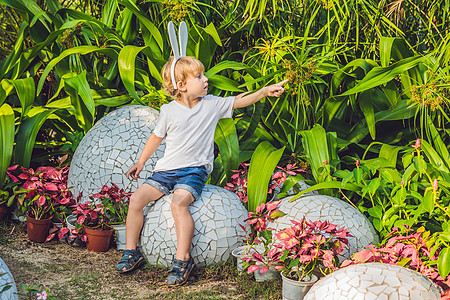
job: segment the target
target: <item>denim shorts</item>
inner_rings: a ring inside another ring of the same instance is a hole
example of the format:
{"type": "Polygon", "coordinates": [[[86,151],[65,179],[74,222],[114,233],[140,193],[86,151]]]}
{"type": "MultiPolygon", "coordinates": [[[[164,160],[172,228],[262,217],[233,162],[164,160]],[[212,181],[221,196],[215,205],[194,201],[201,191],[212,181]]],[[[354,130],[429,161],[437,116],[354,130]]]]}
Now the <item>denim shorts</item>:
{"type": "Polygon", "coordinates": [[[151,185],[162,192],[167,195],[172,191],[178,189],[183,189],[189,191],[193,196],[196,200],[201,194],[207,178],[208,174],[205,166],[201,166],[197,167],[189,167],[171,170],[163,171],[159,171],[154,173],[143,182],[151,185]]]}

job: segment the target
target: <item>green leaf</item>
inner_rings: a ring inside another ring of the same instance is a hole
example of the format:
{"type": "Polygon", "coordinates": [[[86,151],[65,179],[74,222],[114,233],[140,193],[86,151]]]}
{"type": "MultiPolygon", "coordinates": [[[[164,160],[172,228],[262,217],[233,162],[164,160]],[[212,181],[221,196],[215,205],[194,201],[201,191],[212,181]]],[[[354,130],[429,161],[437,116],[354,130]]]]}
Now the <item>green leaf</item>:
{"type": "Polygon", "coordinates": [[[70,78],[65,78],[65,90],[70,97],[71,104],[75,108],[74,113],[77,120],[79,126],[83,129],[85,133],[93,126],[95,113],[95,106],[93,98],[90,89],[89,85],[86,78],[86,72],[85,70],[80,74],[70,78]]]}
{"type": "Polygon", "coordinates": [[[257,206],[266,202],[269,182],[274,171],[282,155],[285,148],[279,149],[274,148],[269,142],[265,141],[258,145],[258,146],[253,154],[250,162],[247,187],[248,199],[248,211],[255,211],[257,206]]]}
{"type": "Polygon", "coordinates": [[[450,249],[447,247],[443,249],[442,250],[439,255],[438,262],[438,271],[442,278],[446,278],[450,272],[450,249]]]}
{"type": "Polygon", "coordinates": [[[37,93],[39,95],[41,91],[45,81],[52,68],[62,60],[66,57],[72,54],[76,54],[85,55],[94,52],[99,52],[115,60],[118,59],[117,54],[114,50],[107,48],[101,48],[93,46],[81,46],[77,47],[71,48],[64,51],[57,57],[50,61],[42,74],[38,84],[37,93]]]}
{"type": "Polygon", "coordinates": [[[358,93],[378,86],[386,83],[392,80],[397,76],[406,71],[414,67],[420,63],[425,61],[430,55],[425,56],[421,56],[413,57],[406,58],[398,62],[386,67],[376,67],[371,70],[356,86],[341,94],[340,96],[350,95],[358,93]]]}
{"type": "Polygon", "coordinates": [[[128,45],[121,49],[118,58],[118,63],[120,75],[123,83],[125,87],[130,94],[131,97],[137,101],[142,105],[144,104],[136,92],[134,84],[135,80],[135,62],[137,54],[142,51],[146,47],[139,47],[131,45],[128,45]]]}
{"type": "Polygon", "coordinates": [[[222,163],[223,167],[225,171],[225,181],[218,183],[221,187],[227,182],[231,182],[231,170],[237,170],[239,166],[239,143],[233,118],[220,119],[215,130],[214,142],[218,145],[222,163]]]}
{"type": "Polygon", "coordinates": [[[210,35],[219,46],[222,46],[222,44],[218,33],[213,23],[211,21],[211,23],[207,25],[204,29],[204,31],[210,35]]]}
{"type": "Polygon", "coordinates": [[[383,213],[381,206],[375,206],[368,209],[368,211],[369,215],[377,219],[379,219],[381,220],[383,213]]]}
{"type": "Polygon", "coordinates": [[[429,190],[430,191],[426,191],[426,193],[423,198],[423,204],[426,211],[430,213],[434,210],[434,205],[435,207],[434,201],[434,197],[433,192],[429,190]]]}
{"type": "Polygon", "coordinates": [[[16,136],[16,147],[14,152],[15,162],[24,167],[28,169],[31,159],[31,157],[35,142],[36,137],[41,127],[45,121],[52,113],[56,111],[55,109],[47,109],[40,107],[34,107],[28,115],[32,114],[32,117],[25,118],[20,126],[18,132],[16,136]]]}
{"type": "Polygon", "coordinates": [[[0,105],[0,190],[3,185],[5,180],[7,168],[9,167],[13,151],[14,140],[15,128],[15,120],[14,112],[10,105],[6,104],[0,105]]]}
{"type": "Polygon", "coordinates": [[[227,77],[220,75],[215,75],[209,76],[209,83],[216,88],[221,90],[233,92],[244,92],[243,90],[238,88],[238,83],[231,79],[227,77]]]}

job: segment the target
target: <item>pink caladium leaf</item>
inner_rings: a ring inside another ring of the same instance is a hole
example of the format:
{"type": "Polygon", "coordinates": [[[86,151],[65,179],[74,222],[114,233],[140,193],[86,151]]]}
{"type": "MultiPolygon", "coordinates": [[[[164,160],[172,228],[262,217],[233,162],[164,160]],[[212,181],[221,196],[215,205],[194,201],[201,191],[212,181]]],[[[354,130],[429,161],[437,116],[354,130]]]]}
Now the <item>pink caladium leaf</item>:
{"type": "Polygon", "coordinates": [[[258,253],[253,253],[252,255],[253,259],[257,260],[255,261],[263,262],[263,258],[264,259],[262,255],[258,253]]]}
{"type": "Polygon", "coordinates": [[[278,265],[274,267],[277,271],[281,271],[281,270],[285,269],[285,267],[281,265],[278,265]]]}
{"type": "Polygon", "coordinates": [[[58,191],[58,187],[57,186],[55,183],[51,183],[51,182],[49,183],[45,183],[44,186],[48,191],[58,191]]]}
{"type": "Polygon", "coordinates": [[[369,261],[373,256],[373,252],[370,250],[364,249],[366,250],[363,250],[354,254],[353,257],[354,260],[357,260],[364,263],[365,262],[369,261]]]}
{"type": "Polygon", "coordinates": [[[83,242],[87,242],[87,235],[83,235],[81,238],[81,239],[83,242]]]}
{"type": "Polygon", "coordinates": [[[48,242],[52,240],[56,235],[56,233],[52,233],[48,235],[45,241],[46,242],[48,242]]]}
{"type": "Polygon", "coordinates": [[[267,266],[262,266],[264,267],[260,268],[259,272],[262,274],[266,273],[269,269],[267,266]]]}
{"type": "Polygon", "coordinates": [[[260,268],[260,266],[256,265],[252,265],[250,266],[249,266],[247,270],[248,274],[252,273],[259,270],[260,268]]]}
{"type": "Polygon", "coordinates": [[[268,202],[266,205],[268,211],[270,212],[276,210],[279,205],[281,201],[282,200],[278,200],[276,201],[268,202]]]}
{"type": "Polygon", "coordinates": [[[64,227],[60,229],[58,235],[59,239],[62,240],[66,234],[70,232],[70,230],[68,228],[64,227]]]}
{"type": "Polygon", "coordinates": [[[46,197],[42,195],[38,198],[37,204],[38,203],[39,206],[43,206],[44,205],[46,201],[46,197]]]}
{"type": "Polygon", "coordinates": [[[80,215],[77,220],[77,222],[80,226],[81,225],[84,223],[85,217],[84,215],[80,215]]]}

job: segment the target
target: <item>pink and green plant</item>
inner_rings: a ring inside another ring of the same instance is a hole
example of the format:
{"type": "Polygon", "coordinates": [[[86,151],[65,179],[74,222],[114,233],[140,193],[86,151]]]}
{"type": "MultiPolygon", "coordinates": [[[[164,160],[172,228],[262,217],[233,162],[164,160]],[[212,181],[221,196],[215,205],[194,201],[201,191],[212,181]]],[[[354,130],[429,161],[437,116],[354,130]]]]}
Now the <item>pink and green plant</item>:
{"type": "Polygon", "coordinates": [[[124,189],[120,189],[116,184],[112,183],[110,188],[106,185],[103,186],[101,191],[95,194],[90,197],[92,199],[99,199],[102,203],[106,209],[106,213],[108,218],[111,223],[125,223],[126,217],[128,212],[128,208],[129,200],[131,196],[132,192],[125,192],[124,189]]]}
{"type": "Polygon", "coordinates": [[[25,181],[20,189],[15,191],[19,205],[19,212],[23,214],[28,213],[29,216],[39,220],[47,217],[54,216],[62,221],[64,220],[65,216],[71,212],[70,208],[75,202],[71,192],[67,186],[67,179],[69,170],[69,166],[61,166],[68,156],[66,154],[59,162],[59,166],[55,167],[46,166],[38,167],[36,170],[32,169],[21,168],[22,173],[17,177],[25,181]]]}
{"type": "Polygon", "coordinates": [[[247,243],[249,247],[249,253],[252,253],[252,258],[244,259],[246,263],[245,267],[248,267],[251,261],[254,260],[255,264],[249,267],[254,271],[259,270],[262,274],[268,271],[270,267],[270,262],[271,254],[270,249],[272,249],[275,241],[272,233],[273,229],[268,229],[267,224],[272,221],[285,215],[283,212],[278,209],[281,200],[261,204],[257,207],[255,212],[249,212],[248,218],[245,220],[250,227],[252,231],[248,240],[247,243]]]}
{"type": "Polygon", "coordinates": [[[398,228],[394,228],[393,230],[380,245],[370,245],[363,250],[354,254],[351,260],[347,260],[342,263],[342,267],[355,264],[374,262],[379,262],[389,264],[402,266],[411,269],[420,273],[427,277],[444,290],[448,290],[450,286],[450,277],[446,271],[443,275],[440,271],[439,260],[440,252],[446,249],[433,247],[435,244],[435,240],[430,233],[422,227],[415,231],[405,226],[406,234],[402,233],[398,228]]]}
{"type": "MultiPolygon", "coordinates": [[[[250,163],[241,163],[239,170],[232,170],[235,174],[231,175],[232,182],[225,185],[224,188],[237,194],[239,198],[243,203],[247,203],[248,199],[247,190],[248,177],[249,167],[250,163]]],[[[274,173],[272,174],[267,193],[272,196],[275,190],[275,189],[281,187],[286,180],[288,176],[294,176],[303,172],[306,172],[302,169],[297,167],[296,164],[289,164],[285,167],[277,166],[274,173]]]]}
{"type": "MultiPolygon", "coordinates": [[[[74,240],[77,238],[81,239],[81,241],[86,242],[87,240],[87,236],[84,229],[89,228],[99,230],[106,230],[111,228],[110,223],[107,213],[108,209],[101,203],[97,204],[91,201],[87,201],[85,202],[74,205],[75,210],[71,213],[77,216],[77,220],[75,224],[75,229],[72,230],[69,239],[74,240]]],[[[60,233],[60,239],[64,237],[68,230],[62,230],[60,233]]]]}
{"type": "MultiPolygon", "coordinates": [[[[300,281],[310,277],[315,270],[320,271],[323,275],[330,273],[339,267],[339,261],[337,256],[342,253],[345,248],[348,244],[348,237],[352,237],[345,228],[337,228],[337,226],[328,222],[316,221],[308,221],[304,218],[299,222],[291,220],[294,225],[275,234],[279,243],[274,245],[274,247],[268,251],[267,256],[269,265],[273,265],[276,270],[284,271],[287,277],[296,280],[300,281]]],[[[260,269],[258,265],[254,264],[249,266],[248,271],[250,273],[260,269]]],[[[256,257],[254,256],[247,261],[257,261],[256,257]]]]}

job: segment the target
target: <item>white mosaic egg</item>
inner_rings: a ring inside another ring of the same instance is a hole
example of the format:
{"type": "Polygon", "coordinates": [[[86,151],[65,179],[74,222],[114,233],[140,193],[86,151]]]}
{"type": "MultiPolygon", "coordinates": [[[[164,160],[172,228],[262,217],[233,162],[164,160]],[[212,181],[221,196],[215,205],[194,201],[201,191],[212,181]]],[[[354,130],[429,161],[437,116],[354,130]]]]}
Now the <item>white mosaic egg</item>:
{"type": "Polygon", "coordinates": [[[333,197],[322,195],[310,195],[303,196],[291,202],[288,201],[293,197],[283,198],[278,209],[287,214],[269,224],[269,228],[273,228],[277,231],[293,226],[291,220],[300,221],[304,215],[307,220],[316,221],[327,221],[338,226],[338,228],[345,227],[353,237],[348,238],[349,242],[348,246],[340,256],[340,260],[346,259],[350,259],[352,254],[361,250],[365,247],[371,244],[378,243],[379,239],[370,221],[357,209],[351,205],[339,199],[333,197]]]}
{"type": "Polygon", "coordinates": [[[150,134],[151,135],[160,113],[156,110],[147,106],[129,105],[111,112],[98,121],[86,134],[75,151],[70,167],[68,178],[68,185],[76,197],[81,191],[83,195],[82,201],[88,200],[91,195],[98,193],[105,184],[110,185],[114,183],[127,191],[135,191],[150,174],[159,158],[163,158],[165,146],[165,140],[159,147],[153,155],[147,162],[137,181],[127,179],[125,174],[137,161],[150,134]]]}
{"type": "MultiPolygon", "coordinates": [[[[201,197],[191,204],[190,211],[195,223],[195,229],[192,243],[191,254],[197,266],[201,266],[226,261],[234,248],[243,244],[245,233],[240,225],[244,225],[244,221],[248,214],[237,195],[223,188],[207,184],[203,189],[201,197]]],[[[140,249],[143,255],[149,263],[155,265],[170,266],[176,253],[176,244],[177,240],[175,226],[170,206],[173,194],[169,194],[156,201],[149,204],[144,210],[145,219],[139,244],[140,249]]]]}
{"type": "Polygon", "coordinates": [[[19,299],[17,293],[18,293],[16,285],[14,281],[13,275],[11,273],[5,262],[0,258],[0,291],[7,287],[8,286],[12,286],[7,290],[3,291],[0,295],[0,300],[14,300],[19,299]]]}
{"type": "Polygon", "coordinates": [[[343,300],[348,299],[375,300],[389,300],[394,299],[398,300],[421,299],[425,299],[429,300],[440,299],[440,291],[429,279],[417,272],[400,266],[378,263],[368,263],[349,266],[334,272],[320,279],[310,290],[304,298],[304,300],[343,300]]]}

